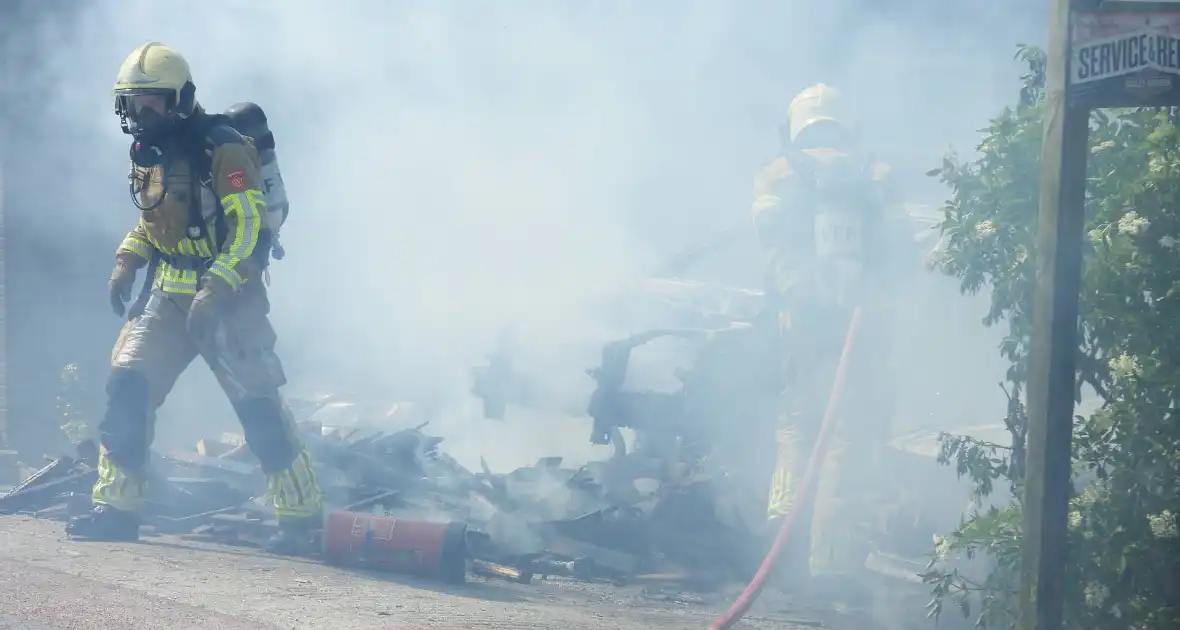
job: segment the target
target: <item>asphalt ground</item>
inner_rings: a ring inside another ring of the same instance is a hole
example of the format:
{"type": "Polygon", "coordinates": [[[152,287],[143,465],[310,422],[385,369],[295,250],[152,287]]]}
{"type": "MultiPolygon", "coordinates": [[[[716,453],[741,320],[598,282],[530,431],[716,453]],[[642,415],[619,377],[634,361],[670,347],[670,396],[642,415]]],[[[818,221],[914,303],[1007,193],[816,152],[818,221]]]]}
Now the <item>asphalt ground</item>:
{"type": "MultiPolygon", "coordinates": [[[[67,540],[61,523],[18,516],[0,517],[0,629],[59,630],[94,630],[204,628],[208,630],[278,629],[373,630],[384,628],[544,629],[579,630],[704,629],[724,606],[728,595],[706,600],[696,596],[654,595],[649,592],[554,579],[527,585],[473,578],[467,585],[445,587],[423,580],[330,567],[311,561],[271,556],[254,550],[186,541],[171,537],[146,538],[138,543],[98,543],[67,540]]],[[[790,611],[766,598],[737,629],[783,629],[828,627],[813,615],[790,611]]]]}

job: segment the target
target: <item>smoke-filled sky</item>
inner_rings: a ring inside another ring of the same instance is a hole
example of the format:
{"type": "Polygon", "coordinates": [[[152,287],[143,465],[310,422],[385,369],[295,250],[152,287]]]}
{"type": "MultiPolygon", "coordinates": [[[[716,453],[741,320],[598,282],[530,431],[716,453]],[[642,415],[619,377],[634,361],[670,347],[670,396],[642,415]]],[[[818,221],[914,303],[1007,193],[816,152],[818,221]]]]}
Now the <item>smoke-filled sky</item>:
{"type": "MultiPolygon", "coordinates": [[[[293,209],[282,238],[289,257],[273,265],[273,319],[293,392],[342,391],[387,398],[455,401],[465,434],[499,467],[520,464],[558,446],[582,449],[589,425],[571,420],[524,421],[507,429],[481,420],[466,395],[468,369],[511,322],[533,368],[576,409],[591,384],[582,371],[594,361],[604,332],[587,310],[596,297],[652,269],[677,250],[748,219],[753,175],[777,150],[776,130],[792,94],[818,80],[837,84],[856,99],[868,145],[894,165],[914,201],[938,202],[944,193],[920,177],[949,145],[970,149],[977,129],[1014,96],[1019,68],[1012,60],[1016,44],[1042,41],[1045,10],[1018,2],[948,3],[830,0],[467,1],[317,0],[99,0],[78,8],[68,27],[54,18],[8,36],[34,65],[5,68],[7,91],[42,82],[48,97],[5,122],[15,129],[36,125],[36,142],[22,143],[19,161],[53,172],[67,162],[69,178],[45,189],[57,219],[34,216],[29,200],[8,198],[8,216],[32,226],[40,248],[70,257],[70,243],[103,243],[86,251],[111,252],[137,218],[126,193],[126,138],[119,129],[110,88],[121,59],[137,46],[156,39],[182,51],[192,66],[199,102],[212,111],[246,99],[260,103],[269,115],[293,209]]],[[[68,324],[103,342],[83,359],[100,366],[118,325],[103,296],[112,257],[70,261],[93,300],[68,324]]],[[[163,421],[182,427],[201,427],[210,413],[229,415],[203,365],[187,373],[164,410],[163,421]]],[[[994,384],[1003,376],[993,339],[981,331],[956,363],[981,400],[1003,409],[994,384]]],[[[951,337],[977,328],[978,303],[956,308],[951,337]]],[[[913,365],[915,382],[944,369],[913,365]]],[[[945,281],[947,301],[956,300],[952,282],[945,281]]]]}

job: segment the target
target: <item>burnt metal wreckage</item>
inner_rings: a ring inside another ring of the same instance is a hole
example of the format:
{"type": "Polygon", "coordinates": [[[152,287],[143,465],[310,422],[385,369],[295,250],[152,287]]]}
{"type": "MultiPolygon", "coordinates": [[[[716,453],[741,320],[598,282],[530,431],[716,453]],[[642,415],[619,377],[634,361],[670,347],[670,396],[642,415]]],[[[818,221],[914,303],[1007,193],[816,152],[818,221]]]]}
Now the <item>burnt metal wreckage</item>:
{"type": "MultiPolygon", "coordinates": [[[[686,269],[741,237],[741,230],[733,230],[672,260],[658,276],[645,279],[623,298],[624,335],[603,344],[599,366],[587,371],[596,384],[586,411],[593,421],[590,442],[614,445],[615,455],[605,471],[619,480],[607,483],[608,496],[623,498],[638,478],[659,482],[660,505],[648,513],[647,530],[656,540],[650,544],[689,567],[701,569],[719,579],[748,579],[767,547],[766,494],[744,496],[767,481],[775,454],[761,449],[773,447],[779,388],[779,358],[775,355],[777,327],[762,291],[686,279],[686,269]],[[690,348],[685,368],[676,370],[674,387],[658,391],[629,384],[636,357],[650,345],[673,339],[690,348]],[[624,442],[622,428],[634,433],[632,449],[624,442]],[[641,318],[652,325],[634,325],[641,318]]],[[[910,584],[923,600],[928,595],[917,576],[925,570],[933,536],[955,529],[970,492],[964,481],[938,469],[939,430],[911,424],[892,433],[882,455],[880,487],[863,513],[873,550],[865,565],[868,572],[910,584]]],[[[499,421],[510,406],[532,406],[538,397],[528,375],[517,372],[510,338],[473,371],[473,393],[484,401],[485,416],[499,421]]],[[[911,204],[904,219],[913,225],[915,252],[934,253],[939,248],[938,212],[911,204]]],[[[960,426],[955,432],[1001,442],[1002,425],[960,426]]]]}

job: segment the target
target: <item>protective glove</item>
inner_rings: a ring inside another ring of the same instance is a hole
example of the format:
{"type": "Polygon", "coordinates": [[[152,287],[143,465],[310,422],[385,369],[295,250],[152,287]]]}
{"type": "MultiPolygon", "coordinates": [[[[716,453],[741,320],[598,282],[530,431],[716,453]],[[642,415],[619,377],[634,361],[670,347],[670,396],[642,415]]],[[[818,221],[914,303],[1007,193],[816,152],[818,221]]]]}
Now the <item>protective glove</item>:
{"type": "Polygon", "coordinates": [[[211,342],[224,315],[226,302],[232,291],[224,282],[214,277],[207,277],[202,283],[202,287],[195,297],[189,309],[187,320],[187,329],[192,338],[199,343],[206,343],[211,342]]]}
{"type": "Polygon", "coordinates": [[[120,260],[116,265],[108,284],[110,301],[113,312],[118,316],[123,316],[126,311],[126,303],[131,300],[131,293],[135,280],[137,268],[120,260]]]}

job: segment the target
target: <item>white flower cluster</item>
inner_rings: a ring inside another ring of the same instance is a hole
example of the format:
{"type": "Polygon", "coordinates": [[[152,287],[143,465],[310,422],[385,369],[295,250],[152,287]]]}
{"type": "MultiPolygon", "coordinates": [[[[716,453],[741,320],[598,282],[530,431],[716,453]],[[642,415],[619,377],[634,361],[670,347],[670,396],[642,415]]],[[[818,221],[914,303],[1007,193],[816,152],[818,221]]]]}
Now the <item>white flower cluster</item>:
{"type": "Polygon", "coordinates": [[[1168,510],[1164,510],[1159,514],[1148,517],[1149,525],[1153,536],[1157,539],[1174,539],[1180,536],[1180,527],[1178,527],[1176,514],[1168,510]]]}
{"type": "Polygon", "coordinates": [[[1120,218],[1118,222],[1118,231],[1123,234],[1134,236],[1140,235],[1147,230],[1150,225],[1150,221],[1148,219],[1141,217],[1134,211],[1129,211],[1120,218]]]}
{"type": "Polygon", "coordinates": [[[1117,357],[1111,359],[1107,364],[1110,369],[1113,377],[1117,379],[1123,379],[1136,376],[1140,373],[1141,367],[1136,357],[1125,354],[1122,354],[1117,357]]]}
{"type": "Polygon", "coordinates": [[[974,232],[975,237],[982,240],[993,236],[996,232],[996,228],[992,220],[984,220],[975,225],[974,232]]]}

